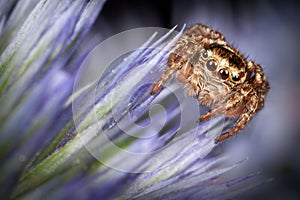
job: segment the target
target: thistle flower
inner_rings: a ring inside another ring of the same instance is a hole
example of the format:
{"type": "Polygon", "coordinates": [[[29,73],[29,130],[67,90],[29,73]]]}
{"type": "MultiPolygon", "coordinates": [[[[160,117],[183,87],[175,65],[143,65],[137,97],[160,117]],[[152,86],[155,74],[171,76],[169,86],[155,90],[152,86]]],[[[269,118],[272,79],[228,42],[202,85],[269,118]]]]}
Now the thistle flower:
{"type": "MultiPolygon", "coordinates": [[[[97,65],[101,72],[94,72],[95,76],[86,83],[82,82],[87,66],[83,60],[87,54],[87,48],[82,52],[78,50],[78,46],[94,21],[104,2],[100,0],[80,1],[20,1],[0,4],[2,26],[1,30],[0,61],[0,100],[1,104],[0,119],[1,198],[38,199],[42,198],[57,199],[73,198],[80,199],[99,198],[134,199],[179,199],[183,198],[200,199],[224,199],[233,197],[244,190],[257,185],[257,173],[238,177],[228,177],[224,174],[239,166],[246,158],[237,163],[225,165],[226,155],[221,152],[216,152],[214,140],[221,130],[231,123],[221,118],[217,118],[198,126],[195,122],[193,129],[184,119],[185,110],[182,93],[178,87],[172,85],[156,95],[150,95],[151,85],[161,74],[172,46],[181,35],[185,27],[179,33],[175,33],[175,28],[167,32],[159,30],[140,46],[123,50],[124,55],[110,64],[106,69],[106,64],[97,65]],[[153,103],[158,103],[164,106],[165,112],[154,111],[149,120],[147,113],[153,103]],[[6,11],[11,8],[11,12],[6,11]]],[[[125,33],[135,40],[134,36],[137,30],[125,33]]],[[[146,29],[154,34],[154,29],[146,29]]]]}

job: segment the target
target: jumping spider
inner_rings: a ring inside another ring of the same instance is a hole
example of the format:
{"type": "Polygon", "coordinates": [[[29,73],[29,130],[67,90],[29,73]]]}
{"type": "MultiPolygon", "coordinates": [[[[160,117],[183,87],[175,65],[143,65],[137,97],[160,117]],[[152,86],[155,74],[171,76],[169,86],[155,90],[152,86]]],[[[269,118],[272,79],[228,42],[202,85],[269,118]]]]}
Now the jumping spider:
{"type": "Polygon", "coordinates": [[[226,139],[242,130],[253,116],[264,107],[264,101],[269,88],[269,84],[261,66],[257,63],[252,61],[247,61],[241,53],[233,47],[227,44],[224,36],[219,32],[201,24],[196,24],[185,32],[182,37],[178,40],[168,58],[168,66],[159,80],[154,85],[152,89],[153,94],[159,92],[165,82],[175,73],[178,81],[185,85],[187,94],[198,99],[200,105],[205,105],[210,106],[211,110],[202,115],[199,119],[200,121],[207,120],[217,115],[222,114],[229,118],[238,117],[233,127],[227,132],[221,134],[215,141],[217,143],[226,139]]]}

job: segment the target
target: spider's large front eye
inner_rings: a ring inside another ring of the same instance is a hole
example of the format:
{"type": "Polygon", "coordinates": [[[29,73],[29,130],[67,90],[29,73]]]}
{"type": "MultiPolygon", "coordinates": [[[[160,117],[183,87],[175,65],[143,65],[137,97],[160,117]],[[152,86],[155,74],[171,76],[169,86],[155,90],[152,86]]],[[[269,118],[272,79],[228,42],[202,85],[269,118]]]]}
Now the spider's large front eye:
{"type": "Polygon", "coordinates": [[[224,69],[220,69],[219,71],[220,77],[224,80],[225,80],[229,77],[229,73],[228,70],[224,69]]]}
{"type": "Polygon", "coordinates": [[[240,79],[239,75],[232,75],[232,80],[235,81],[239,81],[240,79]]]}
{"type": "Polygon", "coordinates": [[[206,62],[206,66],[208,70],[212,71],[216,70],[217,66],[217,62],[213,59],[211,59],[206,62]]]}

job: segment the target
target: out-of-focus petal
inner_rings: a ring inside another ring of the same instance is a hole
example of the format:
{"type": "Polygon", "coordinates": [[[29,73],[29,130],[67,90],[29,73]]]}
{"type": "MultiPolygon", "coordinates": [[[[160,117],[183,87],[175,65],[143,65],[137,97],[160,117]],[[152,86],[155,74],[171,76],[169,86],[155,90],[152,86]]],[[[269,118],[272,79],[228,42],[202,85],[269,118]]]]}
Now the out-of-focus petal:
{"type": "Polygon", "coordinates": [[[54,122],[56,117],[60,114],[63,103],[71,92],[73,82],[71,77],[62,71],[56,71],[51,72],[45,77],[29,95],[28,99],[23,102],[21,106],[14,110],[14,114],[11,118],[7,119],[7,123],[2,126],[1,129],[1,163],[0,170],[2,175],[0,180],[1,184],[5,182],[6,187],[1,187],[2,192],[10,193],[9,187],[16,181],[16,177],[20,176],[25,165],[31,160],[34,153],[39,150],[44,142],[52,138],[54,136],[48,135],[48,130],[54,122]],[[7,180],[13,181],[9,184],[7,180]]]}

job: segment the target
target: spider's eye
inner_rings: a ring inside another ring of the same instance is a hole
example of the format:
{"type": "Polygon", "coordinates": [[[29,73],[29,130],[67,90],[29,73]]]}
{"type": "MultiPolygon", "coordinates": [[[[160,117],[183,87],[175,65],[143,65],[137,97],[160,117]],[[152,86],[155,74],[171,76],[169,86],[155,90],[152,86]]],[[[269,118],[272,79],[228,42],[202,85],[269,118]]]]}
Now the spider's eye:
{"type": "Polygon", "coordinates": [[[235,81],[239,81],[240,80],[239,75],[232,75],[232,80],[235,81]]]}
{"type": "Polygon", "coordinates": [[[208,54],[207,51],[204,50],[201,55],[202,55],[202,58],[207,59],[208,58],[208,54]]]}
{"type": "Polygon", "coordinates": [[[229,76],[229,72],[225,69],[220,69],[219,71],[220,77],[224,80],[226,80],[229,76]]]}
{"type": "Polygon", "coordinates": [[[217,62],[215,60],[211,59],[206,62],[206,66],[208,70],[212,71],[216,70],[217,66],[217,62]]]}

